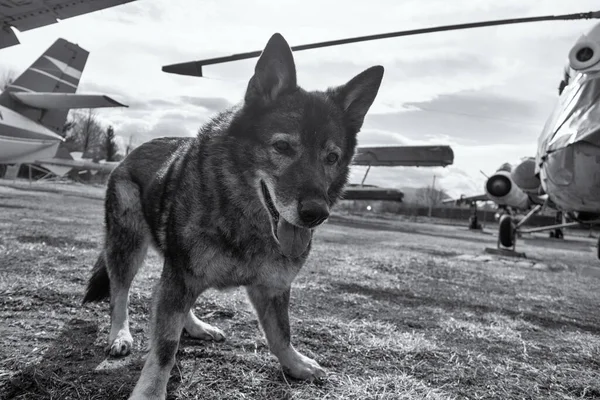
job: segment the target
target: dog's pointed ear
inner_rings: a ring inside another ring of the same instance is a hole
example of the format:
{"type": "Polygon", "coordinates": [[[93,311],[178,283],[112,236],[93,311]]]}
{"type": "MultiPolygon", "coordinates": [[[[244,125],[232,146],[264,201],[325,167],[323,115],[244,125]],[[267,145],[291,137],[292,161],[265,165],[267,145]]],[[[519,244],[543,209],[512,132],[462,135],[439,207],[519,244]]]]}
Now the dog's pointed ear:
{"type": "Polygon", "coordinates": [[[373,66],[360,73],[344,85],[328,90],[329,94],[336,104],[341,108],[344,113],[347,128],[354,134],[358,133],[363,125],[364,119],[367,113],[375,99],[380,87],[382,81],[384,70],[383,66],[373,66]]]}
{"type": "Polygon", "coordinates": [[[262,106],[267,105],[275,100],[282,94],[295,90],[297,87],[296,70],[292,52],[288,44],[281,34],[275,33],[270,39],[264,49],[255,67],[255,73],[249,82],[245,96],[245,102],[251,104],[262,106]]]}

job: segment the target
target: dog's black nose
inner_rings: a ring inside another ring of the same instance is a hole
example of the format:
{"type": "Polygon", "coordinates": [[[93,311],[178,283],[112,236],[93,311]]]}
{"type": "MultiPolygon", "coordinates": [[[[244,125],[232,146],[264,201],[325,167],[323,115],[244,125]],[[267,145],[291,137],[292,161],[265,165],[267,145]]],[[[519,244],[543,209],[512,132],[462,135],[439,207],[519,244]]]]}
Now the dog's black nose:
{"type": "Polygon", "coordinates": [[[324,200],[307,200],[299,203],[299,215],[302,222],[304,224],[308,227],[313,227],[318,225],[328,218],[329,214],[329,210],[327,205],[324,200]]]}

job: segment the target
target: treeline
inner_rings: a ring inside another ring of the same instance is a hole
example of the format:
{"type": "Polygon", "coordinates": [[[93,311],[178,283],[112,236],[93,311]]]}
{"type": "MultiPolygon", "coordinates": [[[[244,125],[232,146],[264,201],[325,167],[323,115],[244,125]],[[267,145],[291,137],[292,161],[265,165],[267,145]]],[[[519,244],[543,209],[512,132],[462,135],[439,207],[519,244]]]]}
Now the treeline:
{"type": "Polygon", "coordinates": [[[100,123],[94,109],[72,110],[69,114],[69,118],[63,129],[62,135],[65,139],[65,145],[69,152],[82,152],[82,158],[95,160],[119,161],[131,150],[129,145],[121,152],[116,139],[116,134],[112,125],[105,127],[100,123]]]}

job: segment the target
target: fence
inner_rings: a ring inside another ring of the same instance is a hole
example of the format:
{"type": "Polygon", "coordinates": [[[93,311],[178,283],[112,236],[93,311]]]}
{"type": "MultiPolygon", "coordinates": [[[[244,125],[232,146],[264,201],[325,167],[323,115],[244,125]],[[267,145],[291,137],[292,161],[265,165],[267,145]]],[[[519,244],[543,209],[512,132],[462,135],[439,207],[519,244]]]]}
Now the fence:
{"type": "MultiPolygon", "coordinates": [[[[341,201],[338,208],[350,211],[358,212],[368,211],[374,213],[391,213],[406,216],[429,217],[429,207],[412,204],[377,201],[341,201]],[[368,205],[371,209],[366,209],[368,205]]],[[[472,210],[466,207],[444,206],[438,206],[431,209],[431,218],[458,220],[463,220],[466,224],[472,214],[472,210]]],[[[555,216],[553,212],[551,215],[547,215],[538,214],[531,217],[526,224],[528,226],[543,226],[555,224],[555,216]]],[[[498,210],[490,209],[478,209],[477,214],[478,220],[482,223],[492,223],[496,222],[495,215],[498,210]]],[[[589,229],[589,226],[582,225],[578,227],[572,227],[569,229],[589,229]]]]}

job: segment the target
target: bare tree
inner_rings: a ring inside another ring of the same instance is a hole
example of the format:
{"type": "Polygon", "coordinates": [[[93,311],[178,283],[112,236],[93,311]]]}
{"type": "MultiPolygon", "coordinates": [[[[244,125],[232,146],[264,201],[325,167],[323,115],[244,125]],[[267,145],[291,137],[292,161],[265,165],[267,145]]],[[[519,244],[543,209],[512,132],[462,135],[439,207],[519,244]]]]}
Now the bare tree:
{"type": "Polygon", "coordinates": [[[430,186],[417,189],[415,197],[416,197],[417,204],[427,206],[434,207],[440,205],[444,199],[448,197],[447,192],[443,189],[437,189],[430,186]]]}
{"type": "Polygon", "coordinates": [[[104,138],[104,148],[106,157],[106,161],[118,161],[118,146],[115,139],[116,139],[113,126],[109,126],[106,131],[104,138]]]}
{"type": "Polygon", "coordinates": [[[67,145],[70,151],[81,151],[84,158],[101,158],[104,152],[104,130],[96,116],[94,109],[88,109],[86,110],[74,112],[70,120],[65,126],[67,145]]]}

